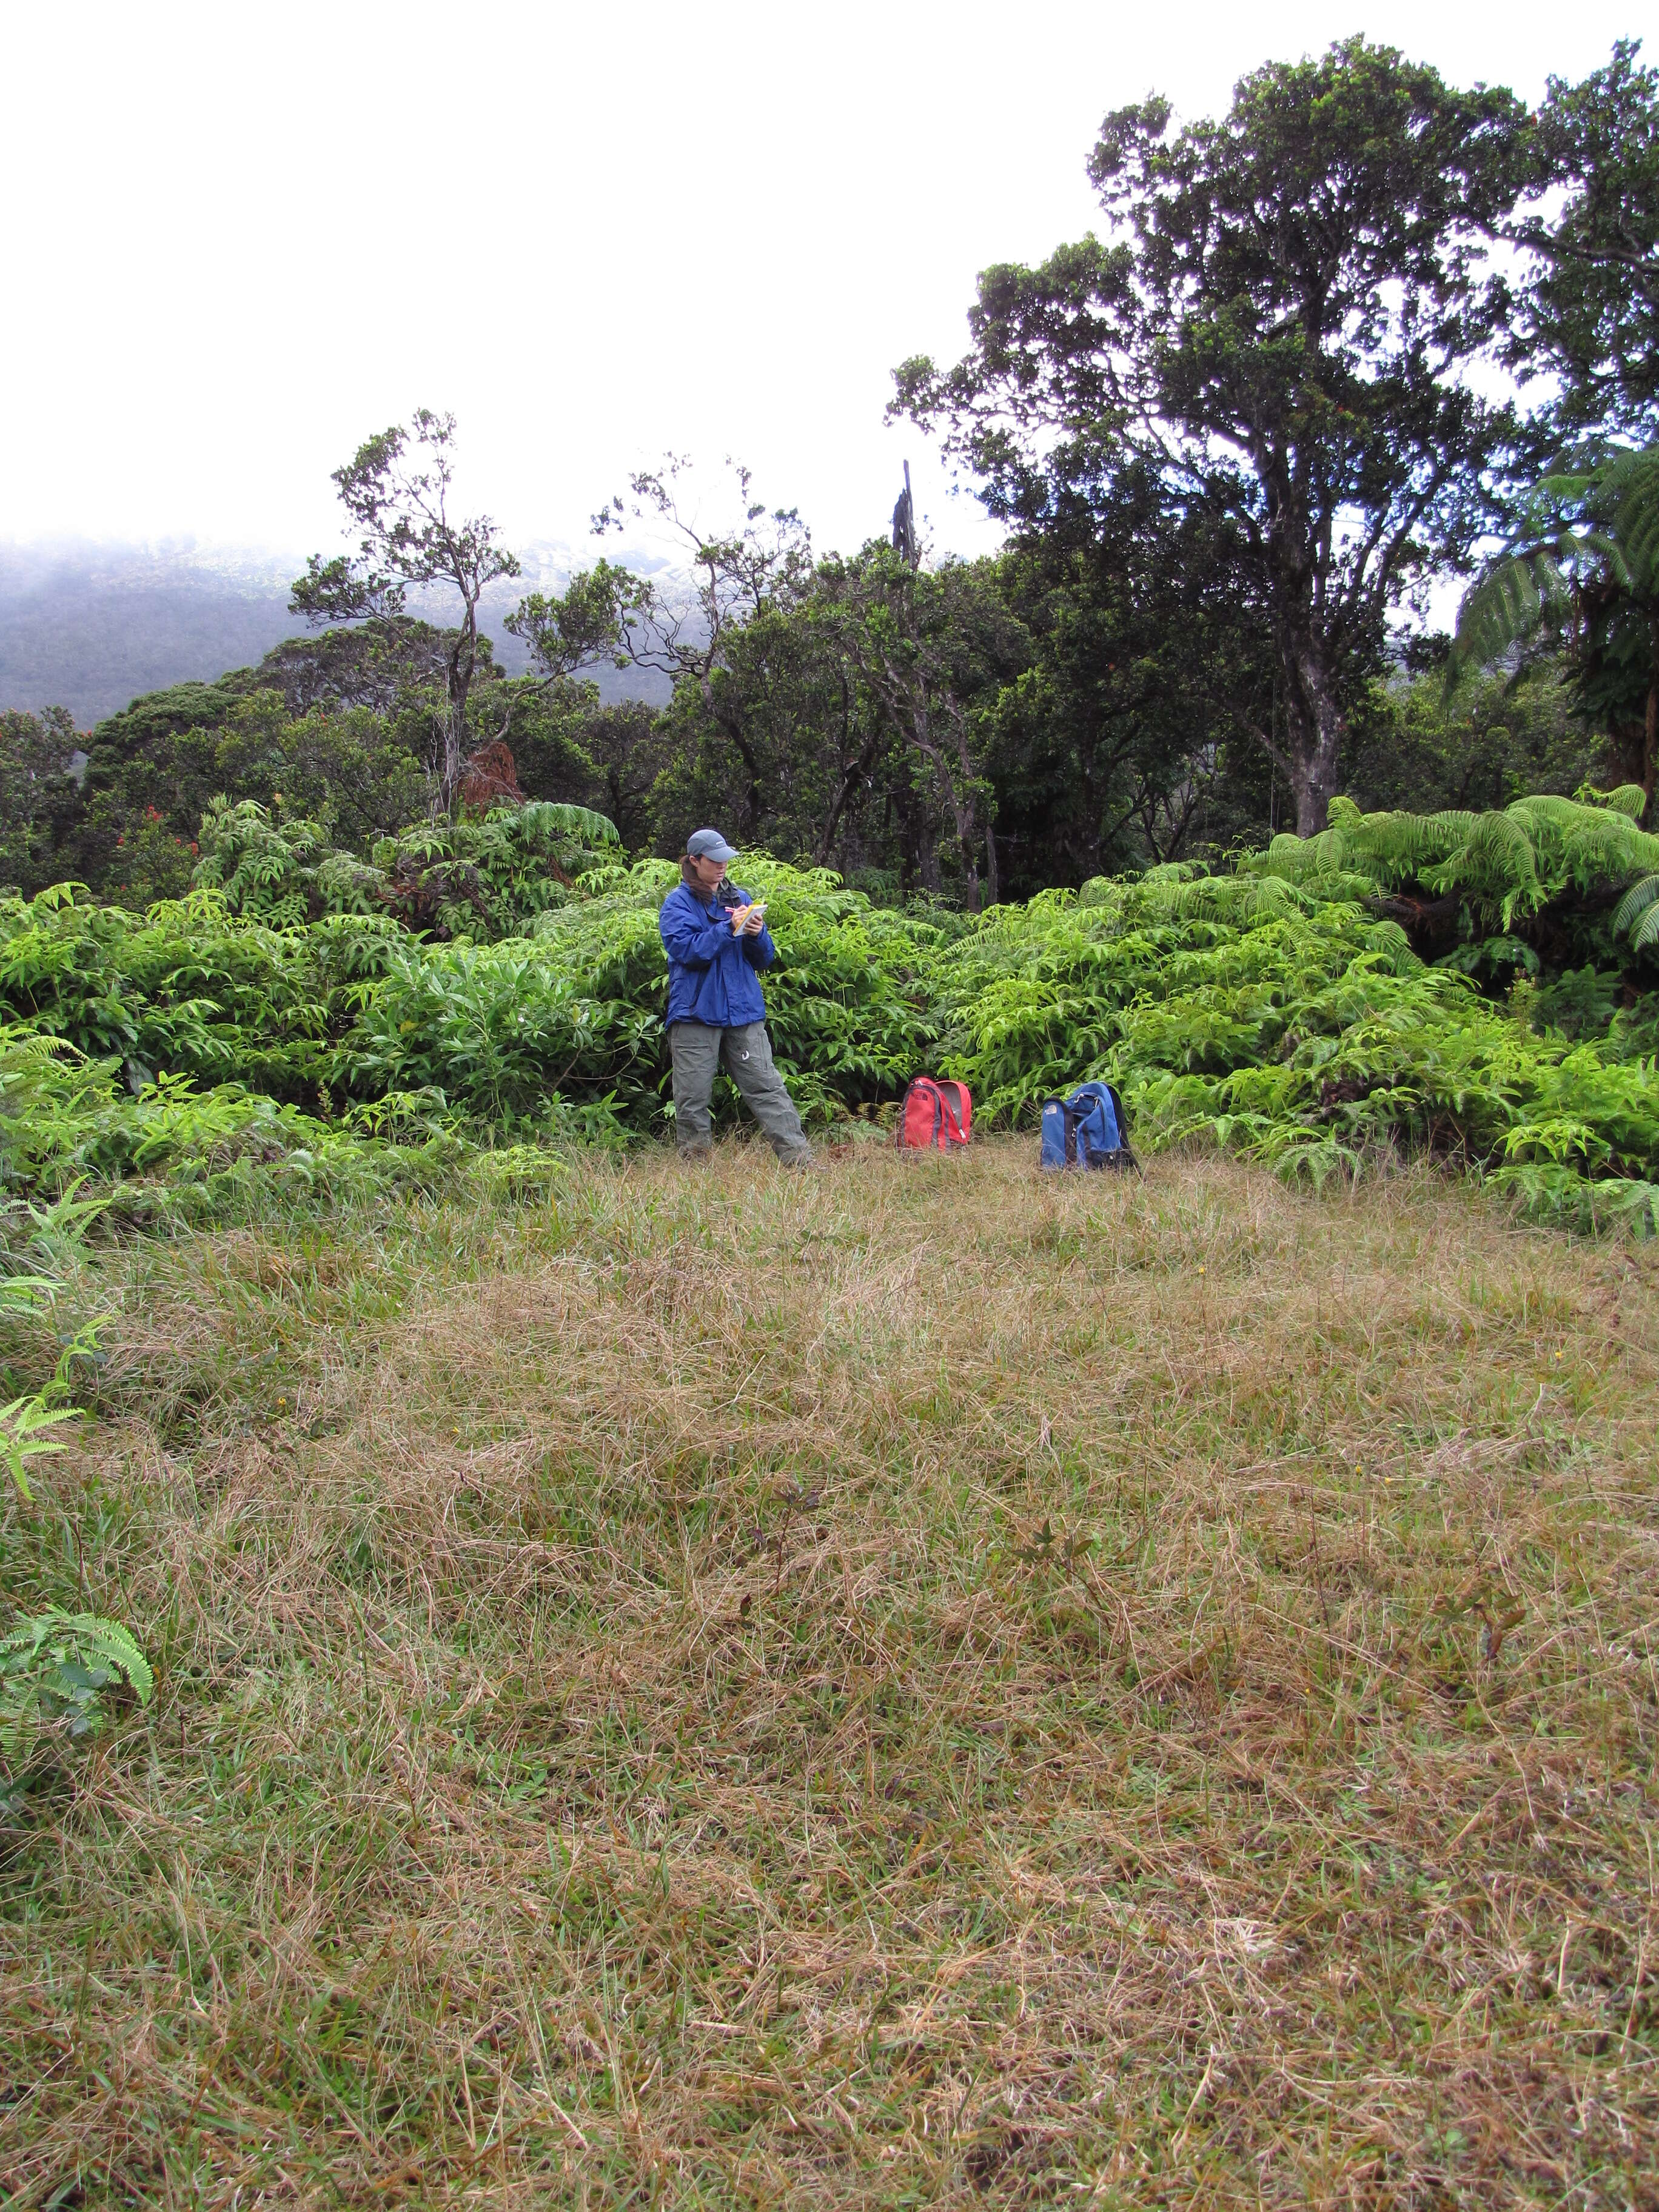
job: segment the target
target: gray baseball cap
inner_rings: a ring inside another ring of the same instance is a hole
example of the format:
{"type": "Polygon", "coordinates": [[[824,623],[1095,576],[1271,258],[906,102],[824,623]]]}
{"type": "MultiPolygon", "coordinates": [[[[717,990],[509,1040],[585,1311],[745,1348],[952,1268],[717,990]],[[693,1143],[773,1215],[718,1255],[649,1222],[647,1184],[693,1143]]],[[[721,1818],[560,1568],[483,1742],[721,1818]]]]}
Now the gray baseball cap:
{"type": "Polygon", "coordinates": [[[685,849],[689,857],[710,859],[723,863],[729,863],[738,857],[736,850],[728,844],[718,831],[711,828],[702,828],[695,831],[688,837],[685,849]]]}

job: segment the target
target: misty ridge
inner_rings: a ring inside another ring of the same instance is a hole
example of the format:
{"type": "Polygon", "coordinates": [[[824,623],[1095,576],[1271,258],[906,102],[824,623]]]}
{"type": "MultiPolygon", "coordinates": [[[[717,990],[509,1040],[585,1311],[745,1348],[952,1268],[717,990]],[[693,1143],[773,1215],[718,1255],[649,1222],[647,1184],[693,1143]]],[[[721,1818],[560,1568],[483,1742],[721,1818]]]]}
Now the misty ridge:
{"type": "MultiPolygon", "coordinates": [[[[211,682],[228,670],[256,665],[277,643],[308,631],[305,620],[288,610],[291,584],[304,565],[303,555],[180,538],[136,544],[65,538],[32,543],[0,542],[0,705],[31,713],[61,705],[86,730],[142,696],[191,678],[211,682]]],[[[559,541],[537,541],[520,549],[523,574],[489,587],[480,611],[498,665],[514,676],[530,668],[528,649],[503,629],[504,617],[527,590],[561,591],[588,556],[559,541]]],[[[665,703],[672,688],[666,678],[650,669],[617,670],[605,663],[591,672],[602,702],[665,703]]],[[[410,592],[409,613],[440,625],[453,617],[452,602],[441,590],[410,592]]],[[[642,550],[622,557],[642,574],[662,574],[662,558],[642,550]]]]}

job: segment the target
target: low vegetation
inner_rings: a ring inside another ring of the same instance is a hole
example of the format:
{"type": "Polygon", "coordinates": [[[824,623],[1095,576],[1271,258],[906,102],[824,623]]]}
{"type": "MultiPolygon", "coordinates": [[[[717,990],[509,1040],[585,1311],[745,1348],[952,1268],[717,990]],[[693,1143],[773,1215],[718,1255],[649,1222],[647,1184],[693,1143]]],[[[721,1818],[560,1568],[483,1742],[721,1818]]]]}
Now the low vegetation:
{"type": "Polygon", "coordinates": [[[1645,2203],[1656,2155],[1651,1574],[1657,1384],[1652,1247],[1541,1231],[1431,1167],[1299,1194],[1244,1162],[1166,1152],[1135,1179],[1040,1181],[1024,1136],[946,1163],[855,1143],[806,1182],[732,1145],[691,1177],[659,1153],[582,1159],[538,1194],[477,1177],[442,1200],[414,1193],[66,1255],[37,1362],[80,1315],[113,1314],[106,1358],[82,1381],[92,1418],[5,1522],[8,1588],[24,1610],[125,1619],[155,1670],[150,1705],[108,1692],[101,1734],[45,1736],[2,1872],[0,2164],[12,2204],[550,2202],[1395,2204],[1645,2203]]]}
{"type": "Polygon", "coordinates": [[[194,889],[140,915],[64,888],[0,910],[3,1588],[0,1702],[1,2164],[15,2203],[595,2199],[1245,2203],[1639,2202],[1655,2149],[1650,1790],[1656,1687],[1643,1594],[1652,1536],[1659,1112],[1650,974],[1659,852],[1629,791],[1420,817],[1335,806],[1318,840],[1280,839],[1218,873],[1169,866],[969,916],[931,902],[882,907],[828,872],[746,860],[783,948],[769,990],[778,1052],[832,1167],[803,1184],[732,1145],[689,1178],[666,1154],[659,906],[672,865],[626,860],[599,817],[526,806],[393,840],[363,860],[246,804],[209,816],[194,889]],[[1030,1117],[1042,1093],[1096,1072],[1120,1082],[1148,1178],[1038,1182],[1030,1117]],[[990,1139],[957,1162],[897,1158],[880,1139],[897,1090],[924,1065],[966,1078],[990,1139]]]}
{"type": "MultiPolygon", "coordinates": [[[[1202,1139],[1316,1181],[1430,1152],[1520,1197],[1536,1214],[1587,1227],[1618,1219],[1650,1232],[1659,1180],[1659,1005],[1652,993],[1659,841],[1638,827],[1639,789],[1601,797],[1527,799],[1494,813],[1364,814],[1341,799],[1320,838],[1281,837],[1218,874],[1176,863],[973,916],[927,902],[883,908],[830,873],[753,859],[744,873],[767,896],[781,954],[769,986],[777,1054],[807,1119],[823,1128],[880,1116],[911,1075],[929,1065],[968,1081],[989,1125],[1027,1122],[1043,1094],[1097,1074],[1120,1085],[1143,1146],[1202,1139]]],[[[471,1152],[661,1136],[669,1114],[657,908],[675,876],[672,863],[626,860],[603,817],[538,804],[392,839],[370,863],[331,849],[311,823],[279,824],[251,802],[209,814],[196,889],[140,916],[64,887],[0,905],[0,1169],[14,1194],[54,1198],[84,1177],[130,1222],[236,1218],[264,1190],[436,1188],[471,1152]]]]}

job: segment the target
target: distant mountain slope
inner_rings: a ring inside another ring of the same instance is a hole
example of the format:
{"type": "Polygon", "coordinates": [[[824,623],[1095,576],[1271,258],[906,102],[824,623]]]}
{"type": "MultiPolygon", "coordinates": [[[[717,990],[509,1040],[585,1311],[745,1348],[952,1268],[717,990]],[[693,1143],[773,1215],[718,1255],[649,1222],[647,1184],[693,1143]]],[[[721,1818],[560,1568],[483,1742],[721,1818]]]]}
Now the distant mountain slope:
{"type": "MultiPolygon", "coordinates": [[[[0,543],[0,708],[64,705],[86,729],[142,695],[190,678],[208,679],[258,662],[276,642],[304,628],[288,611],[289,581],[304,566],[301,556],[182,544],[146,547],[64,540],[30,545],[0,543]]],[[[525,578],[489,595],[483,610],[499,661],[516,672],[526,665],[523,647],[501,629],[501,619],[526,588],[560,588],[569,569],[568,549],[538,545],[525,556],[525,578]]],[[[665,680],[648,674],[606,669],[595,678],[606,700],[641,697],[659,703],[668,694],[665,680]]],[[[443,595],[434,592],[410,609],[439,622],[449,611],[443,595]]]]}
{"type": "Polygon", "coordinates": [[[86,728],[141,694],[190,678],[207,678],[255,661],[297,626],[287,611],[288,575],[276,559],[202,563],[191,548],[158,550],[63,543],[43,547],[0,546],[0,706],[34,710],[49,704],[64,704],[86,728]]]}

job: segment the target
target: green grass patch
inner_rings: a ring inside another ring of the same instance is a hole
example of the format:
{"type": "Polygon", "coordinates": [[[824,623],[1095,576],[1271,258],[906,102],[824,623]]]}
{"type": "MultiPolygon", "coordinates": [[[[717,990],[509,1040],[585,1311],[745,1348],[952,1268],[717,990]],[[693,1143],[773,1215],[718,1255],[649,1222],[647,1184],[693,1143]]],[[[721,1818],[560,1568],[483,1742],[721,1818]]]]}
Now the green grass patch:
{"type": "Polygon", "coordinates": [[[5,1510],[6,1601],[127,1621],[156,1674],[148,1708],[111,1693],[102,1733],[37,1742],[0,1863],[0,2166],[12,2203],[1644,2203],[1656,2156],[1653,1829],[1656,1340],[1651,1248],[1560,1239],[1431,1167],[1300,1194],[1225,1156],[1164,1153],[1136,1181],[1039,1178],[1028,1136],[939,1164],[858,1146],[808,1179],[734,1145],[693,1178],[656,1153],[574,1164],[539,1194],[478,1184],[99,1244],[63,1269],[59,1308],[112,1314],[72,1449],[5,1510]]]}

